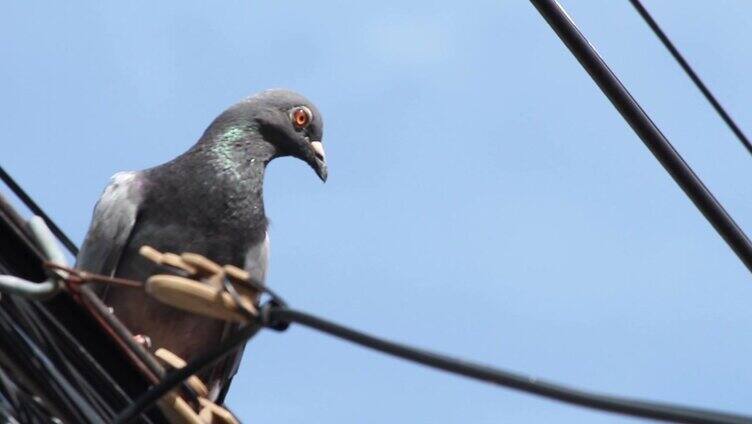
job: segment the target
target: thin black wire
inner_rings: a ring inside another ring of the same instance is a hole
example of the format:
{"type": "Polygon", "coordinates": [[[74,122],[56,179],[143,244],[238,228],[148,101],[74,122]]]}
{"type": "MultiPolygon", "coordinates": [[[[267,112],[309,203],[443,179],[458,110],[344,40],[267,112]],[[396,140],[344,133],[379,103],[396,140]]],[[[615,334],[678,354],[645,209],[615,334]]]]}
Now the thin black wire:
{"type": "Polygon", "coordinates": [[[24,355],[29,358],[32,364],[40,373],[44,373],[47,378],[47,383],[69,407],[70,412],[74,414],[77,422],[97,422],[101,421],[101,417],[95,412],[93,408],[67,379],[62,374],[47,356],[36,345],[25,333],[13,319],[7,311],[0,309],[0,326],[3,326],[6,332],[14,335],[18,342],[17,346],[24,355]]]}
{"type": "MultiPolygon", "coordinates": [[[[78,345],[74,337],[46,308],[37,305],[37,309],[57,331],[62,342],[66,344],[69,352],[75,352],[75,355],[81,358],[81,367],[88,367],[88,371],[96,374],[96,379],[102,379],[113,389],[112,393],[112,397],[117,398],[118,403],[125,404],[131,403],[131,399],[123,389],[91,355],[86,349],[78,345]]],[[[81,387],[90,387],[87,381],[82,381],[81,387]]],[[[142,417],[144,422],[151,423],[150,417],[142,417]]],[[[110,418],[116,414],[110,410],[110,418]]]]}
{"type": "Polygon", "coordinates": [[[224,342],[191,361],[184,367],[168,372],[161,381],[144,392],[131,404],[127,407],[114,419],[113,424],[124,424],[133,420],[153,406],[155,402],[186,379],[225,357],[238,348],[259,330],[261,326],[250,324],[241,328],[236,332],[230,335],[224,342]]]}
{"type": "Polygon", "coordinates": [[[36,203],[10,175],[0,166],[0,178],[23,203],[35,214],[41,217],[50,229],[75,257],[78,253],[78,248],[71,240],[55,223],[36,203]]]}
{"type": "Polygon", "coordinates": [[[747,150],[752,155],[752,144],[743,132],[726,111],[685,59],[645,8],[639,0],[629,0],[630,2],[674,58],[720,116],[747,150]]]}
{"type": "MultiPolygon", "coordinates": [[[[297,310],[267,304],[262,310],[260,321],[262,325],[272,328],[284,328],[291,323],[297,323],[384,353],[448,372],[580,406],[638,417],[674,422],[724,424],[752,424],[752,417],[668,404],[629,399],[586,392],[522,375],[454,358],[376,337],[297,310]]],[[[121,424],[127,423],[149,409],[156,401],[182,381],[232,352],[255,333],[259,326],[251,324],[238,331],[219,346],[182,368],[170,373],[158,384],[151,387],[118,415],[114,422],[121,424]]]]}
{"type": "MultiPolygon", "coordinates": [[[[556,0],[530,0],[542,16],[584,68],[621,115],[670,175],[749,270],[752,271],[752,242],[686,162],[612,71],[566,12],[556,0]]],[[[584,120],[590,118],[583,115],[584,120]]]]}
{"type": "MultiPolygon", "coordinates": [[[[78,368],[71,362],[63,351],[62,347],[49,330],[40,320],[38,315],[30,309],[37,305],[28,303],[24,299],[12,298],[8,300],[15,306],[9,312],[25,329],[34,329],[39,333],[34,339],[41,352],[46,353],[51,363],[53,363],[61,373],[101,417],[112,416],[113,412],[111,407],[105,402],[101,395],[101,391],[91,386],[90,382],[84,378],[81,372],[90,372],[91,368],[78,368]]],[[[80,348],[75,358],[83,358],[80,348]]]]}
{"type": "MultiPolygon", "coordinates": [[[[238,306],[251,323],[239,329],[219,345],[190,362],[184,367],[171,371],[157,384],[152,386],[119,414],[113,422],[117,424],[124,424],[131,421],[152,407],[155,402],[190,376],[201,371],[220,360],[239,348],[244,343],[259,331],[261,326],[256,323],[257,318],[249,311],[244,308],[237,292],[226,278],[222,284],[238,306]]],[[[286,301],[273,290],[250,279],[249,284],[260,292],[269,295],[270,299],[267,304],[271,307],[286,307],[286,301]]],[[[279,331],[285,330],[289,324],[280,322],[271,323],[267,320],[264,325],[279,331]]]]}

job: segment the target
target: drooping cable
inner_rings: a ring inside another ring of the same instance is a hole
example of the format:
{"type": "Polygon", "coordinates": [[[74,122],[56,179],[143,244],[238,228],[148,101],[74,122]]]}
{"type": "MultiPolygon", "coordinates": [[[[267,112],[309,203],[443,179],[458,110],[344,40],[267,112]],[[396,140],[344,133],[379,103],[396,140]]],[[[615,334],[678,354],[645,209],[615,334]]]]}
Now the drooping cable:
{"type": "MultiPolygon", "coordinates": [[[[526,376],[416,348],[377,337],[352,329],[304,312],[268,303],[261,311],[260,324],[272,329],[284,329],[291,323],[297,323],[384,353],[448,372],[576,405],[598,410],[619,413],[631,416],[667,421],[693,423],[734,424],[752,424],[752,417],[668,404],[630,399],[587,392],[526,376]]],[[[181,381],[207,367],[236,349],[256,332],[257,326],[250,324],[229,337],[226,341],[182,368],[172,371],[160,383],[149,388],[116,418],[115,423],[127,423],[149,409],[162,396],[176,387],[181,381]]]]}
{"type": "Polygon", "coordinates": [[[752,417],[661,403],[636,400],[587,392],[538,379],[420,349],[394,342],[358,331],[301,311],[282,307],[269,309],[269,318],[271,322],[297,323],[384,353],[448,372],[564,402],[594,409],[624,414],[632,416],[666,421],[696,423],[752,423],[752,417]]]}
{"type": "Polygon", "coordinates": [[[752,144],[743,132],[704,83],[653,18],[639,0],[629,0],[633,6],[678,63],[723,120],[750,154],[752,154],[752,144]]]}

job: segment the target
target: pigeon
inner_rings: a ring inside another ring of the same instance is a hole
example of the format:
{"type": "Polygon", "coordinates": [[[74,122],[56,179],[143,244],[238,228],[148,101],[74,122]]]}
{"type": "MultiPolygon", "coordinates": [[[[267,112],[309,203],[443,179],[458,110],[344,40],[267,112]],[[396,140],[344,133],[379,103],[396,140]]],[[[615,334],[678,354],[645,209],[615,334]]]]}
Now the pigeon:
{"type": "MultiPolygon", "coordinates": [[[[318,109],[302,95],[286,90],[274,89],[261,92],[237,103],[219,115],[190,149],[167,163],[141,171],[116,173],[95,206],[92,221],[76,262],[77,269],[105,275],[143,281],[157,271],[156,266],[141,256],[138,250],[146,244],[160,251],[180,253],[187,252],[200,254],[219,264],[231,264],[247,270],[254,281],[263,285],[267,271],[269,251],[268,223],[263,203],[263,181],[266,166],[275,158],[289,156],[299,158],[311,167],[322,181],[326,182],[328,171],[322,142],[323,122],[318,109]]],[[[160,303],[141,290],[125,287],[109,286],[98,292],[104,303],[111,307],[114,314],[135,334],[147,336],[155,348],[163,347],[189,361],[220,342],[231,326],[225,322],[182,311],[160,303]]],[[[223,397],[239,364],[242,348],[236,354],[201,374],[214,400],[223,397]]]]}

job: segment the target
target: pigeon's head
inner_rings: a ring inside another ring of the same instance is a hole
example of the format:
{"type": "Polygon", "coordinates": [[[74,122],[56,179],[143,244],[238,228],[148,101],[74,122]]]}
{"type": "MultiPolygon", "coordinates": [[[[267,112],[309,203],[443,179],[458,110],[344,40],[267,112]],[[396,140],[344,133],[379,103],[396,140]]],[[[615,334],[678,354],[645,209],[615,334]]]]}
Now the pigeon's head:
{"type": "Polygon", "coordinates": [[[308,163],[322,180],[326,181],[328,173],[322,141],[323,129],[323,122],[321,114],[311,102],[301,95],[291,91],[278,89],[264,91],[241,102],[235,106],[244,117],[250,120],[263,140],[273,146],[276,156],[291,156],[296,157],[308,163]]]}

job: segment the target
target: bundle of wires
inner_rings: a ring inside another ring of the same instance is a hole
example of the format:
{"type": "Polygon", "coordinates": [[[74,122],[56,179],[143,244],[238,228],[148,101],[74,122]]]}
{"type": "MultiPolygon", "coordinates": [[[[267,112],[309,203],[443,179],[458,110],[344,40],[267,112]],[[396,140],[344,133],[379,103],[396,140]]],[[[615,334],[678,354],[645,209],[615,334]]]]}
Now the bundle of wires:
{"type": "MultiPolygon", "coordinates": [[[[61,422],[92,423],[109,422],[130,403],[133,396],[145,390],[148,384],[135,369],[127,366],[128,362],[92,318],[68,296],[62,295],[42,302],[4,294],[0,298],[0,419],[4,422],[38,423],[61,422]]],[[[34,281],[45,280],[41,253],[26,231],[23,222],[8,203],[0,195],[0,274],[10,274],[34,281]]],[[[164,422],[160,414],[154,411],[150,417],[144,417],[145,422],[164,422]]]]}

